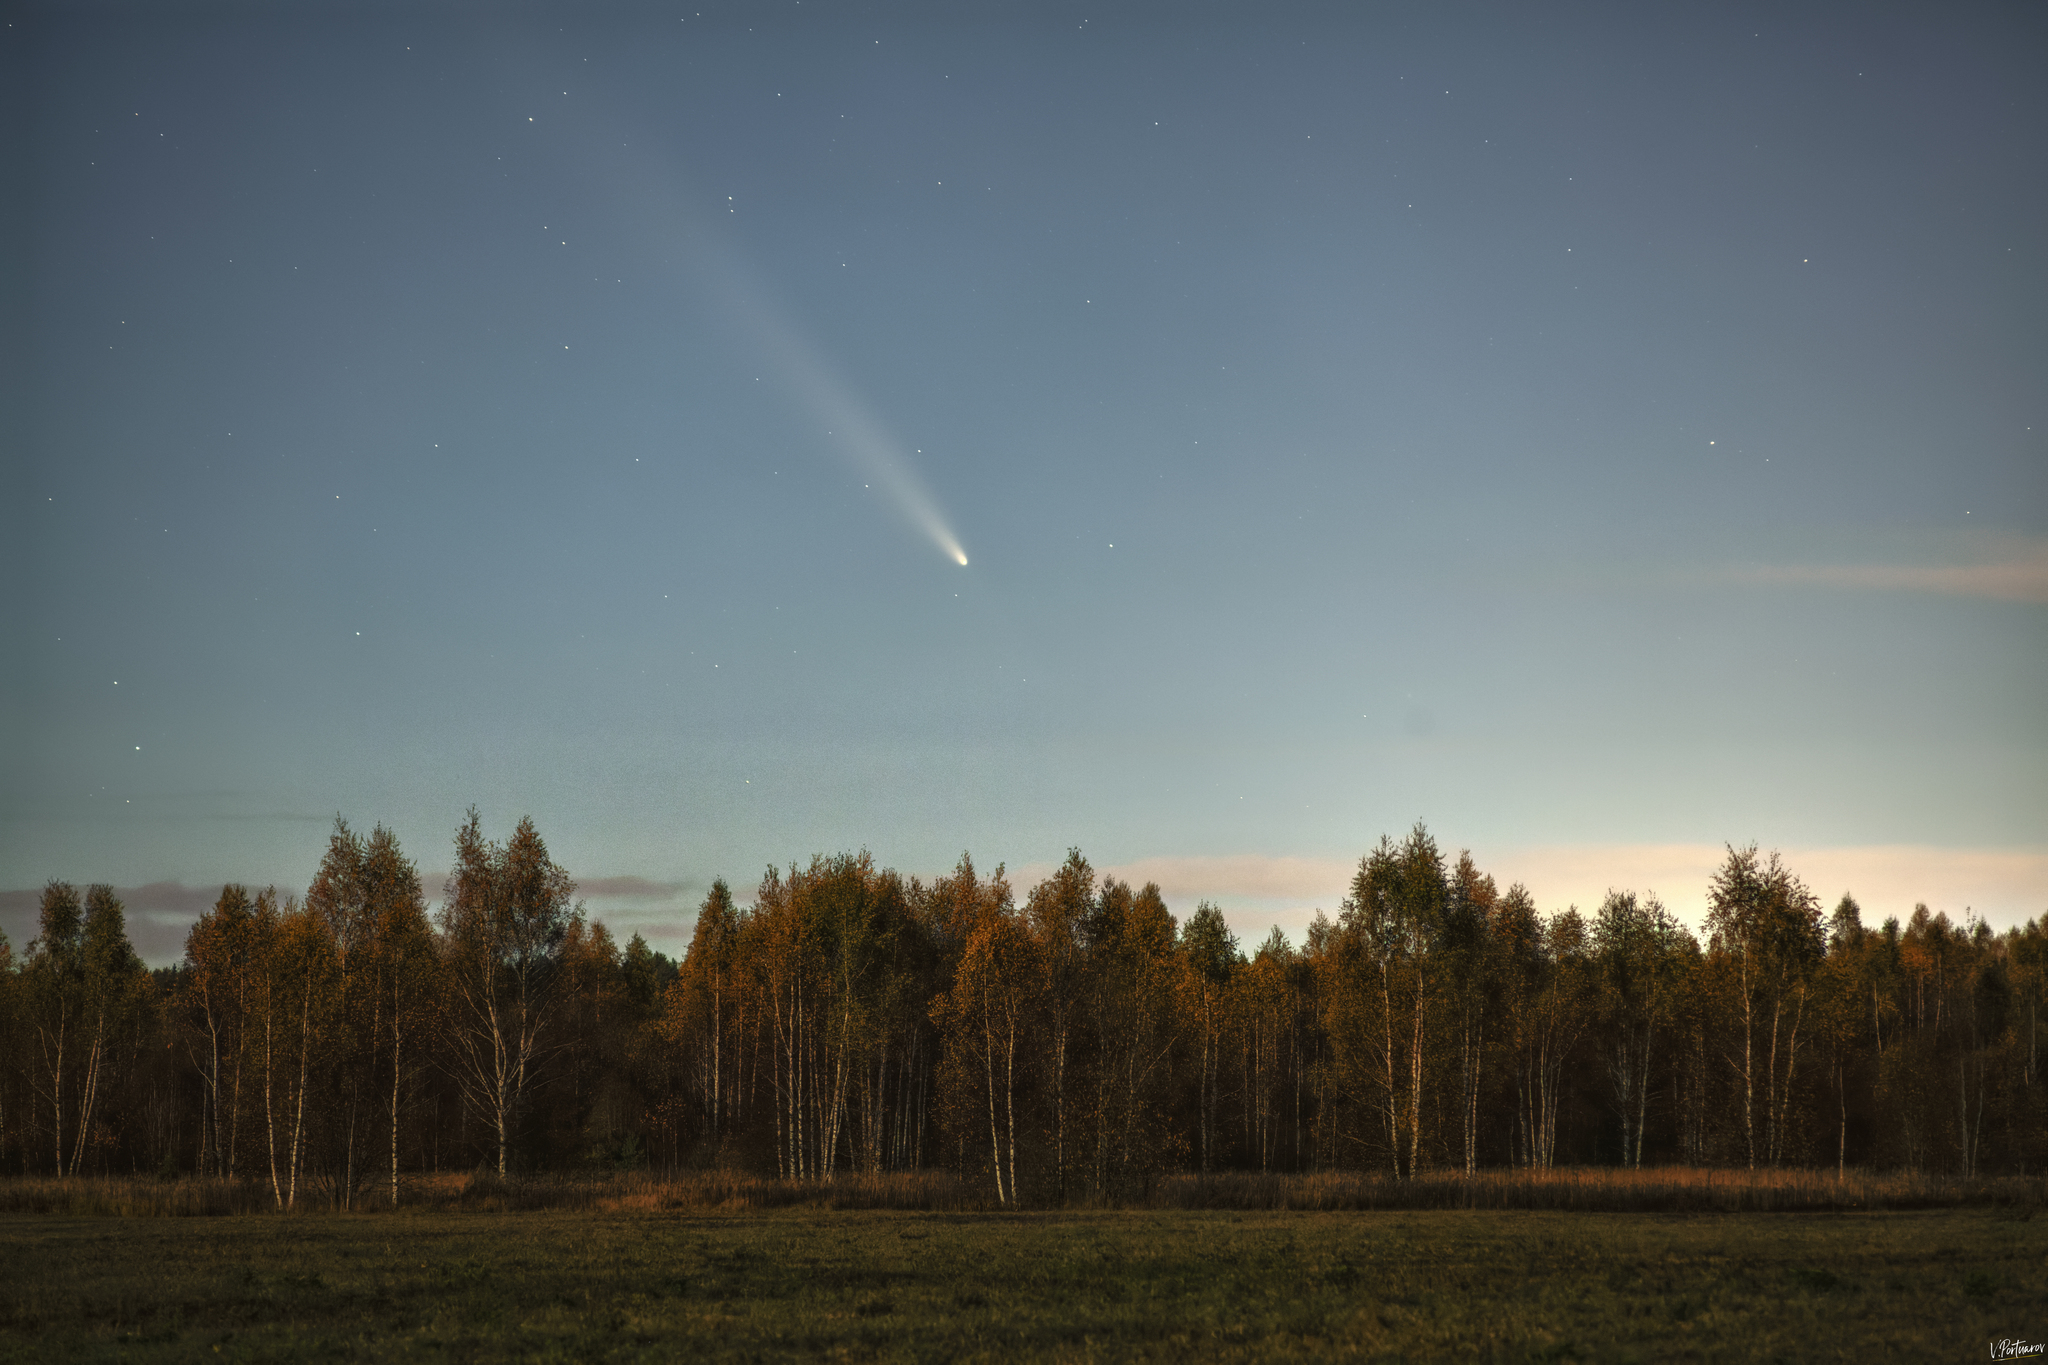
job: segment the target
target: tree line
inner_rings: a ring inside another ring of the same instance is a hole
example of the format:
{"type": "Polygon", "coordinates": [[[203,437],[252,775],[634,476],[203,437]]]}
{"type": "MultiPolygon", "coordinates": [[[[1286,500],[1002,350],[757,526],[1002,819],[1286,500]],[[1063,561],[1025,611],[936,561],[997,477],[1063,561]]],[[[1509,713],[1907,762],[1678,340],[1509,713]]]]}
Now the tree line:
{"type": "Polygon", "coordinates": [[[1334,919],[1318,912],[1298,948],[1277,930],[1247,954],[1210,903],[1177,922],[1157,889],[1098,875],[1077,849],[1018,904],[1002,867],[983,877],[969,857],[929,884],[848,853],[767,871],[746,906],[715,882],[680,964],[586,916],[530,819],[496,843],[470,811],[437,909],[390,830],[337,827],[302,897],[229,885],[191,929],[180,965],[149,972],[128,944],[122,904],[108,887],[45,886],[37,935],[17,960],[0,937],[0,1167],[27,1174],[194,1173],[260,1182],[279,1208],[402,1203],[407,1179],[424,1172],[717,1167],[819,1182],[843,1174],[950,1168],[1003,1204],[1109,1202],[1141,1195],[1164,1172],[1370,1170],[1402,1179],[1429,1170],[1578,1165],[1861,1166],[1978,1173],[2040,1171],[2048,1155],[2038,1036],[2048,974],[2048,917],[2005,932],[1927,912],[1869,927],[1847,894],[1830,911],[1777,855],[1732,846],[1710,882],[1703,941],[1648,894],[1613,890],[1594,911],[1541,914],[1522,885],[1501,888],[1464,853],[1449,858],[1422,825],[1367,852],[1334,919]]]}

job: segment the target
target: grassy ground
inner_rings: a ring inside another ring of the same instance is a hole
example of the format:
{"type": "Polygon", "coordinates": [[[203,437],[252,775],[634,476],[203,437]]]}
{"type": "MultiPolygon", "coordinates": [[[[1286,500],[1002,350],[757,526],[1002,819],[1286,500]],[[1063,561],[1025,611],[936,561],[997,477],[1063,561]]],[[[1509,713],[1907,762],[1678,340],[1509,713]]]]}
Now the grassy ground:
{"type": "Polygon", "coordinates": [[[588,1212],[399,1214],[151,1219],[0,1218],[0,1357],[28,1359],[894,1359],[1682,1359],[1984,1359],[1991,1338],[2048,1336],[2048,1219],[1984,1208],[1913,1212],[1697,1215],[1474,1211],[1356,1213],[1145,1211],[991,1214],[793,1210],[717,1215],[588,1212]]]}

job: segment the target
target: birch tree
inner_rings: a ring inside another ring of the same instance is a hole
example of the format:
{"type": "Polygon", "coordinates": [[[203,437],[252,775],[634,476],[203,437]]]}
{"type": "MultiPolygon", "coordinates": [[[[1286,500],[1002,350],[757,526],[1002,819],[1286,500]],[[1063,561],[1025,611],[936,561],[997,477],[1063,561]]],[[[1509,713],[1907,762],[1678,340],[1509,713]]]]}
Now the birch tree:
{"type": "MultiPolygon", "coordinates": [[[[276,1074],[265,1082],[267,1095],[274,1084],[278,1097],[272,1121],[274,1151],[280,1149],[285,1162],[279,1193],[284,1209],[296,1208],[301,1178],[318,1169],[315,1149],[329,1094],[324,1082],[334,1051],[333,1015],[341,995],[338,956],[327,921],[291,897],[278,915],[270,939],[267,988],[274,1008],[276,1044],[268,1065],[276,1074]]],[[[273,1168],[273,1184],[280,1183],[273,1168]]]]}
{"type": "Polygon", "coordinates": [[[740,983],[737,974],[738,914],[723,878],[715,881],[700,906],[679,982],[679,1001],[694,997],[691,1024],[695,1036],[703,1130],[714,1149],[724,1138],[728,1122],[728,1109],[737,1094],[737,1087],[727,1083],[728,1068],[739,1061],[741,1053],[727,1042],[736,1025],[740,983]]]}
{"type": "Polygon", "coordinates": [[[455,867],[447,884],[441,918],[451,996],[450,1026],[453,1069],[465,1096],[494,1133],[497,1173],[507,1175],[522,1103],[536,1081],[548,1047],[548,1029],[555,1006],[560,949],[574,913],[569,906],[575,883],[550,857],[530,818],[522,818],[510,840],[501,847],[484,838],[478,813],[472,808],[455,841],[455,867]]]}
{"type": "Polygon", "coordinates": [[[1500,986],[1493,922],[1501,899],[1493,879],[1478,870],[1468,851],[1462,851],[1450,876],[1440,942],[1449,996],[1456,1011],[1459,1110],[1464,1169],[1468,1177],[1476,1171],[1479,1159],[1480,1093],[1500,986]]]}
{"type": "Polygon", "coordinates": [[[0,1155],[7,1151],[9,1121],[20,1127],[24,1117],[12,1084],[18,1066],[27,1059],[27,1051],[19,1035],[20,1013],[20,984],[12,945],[4,931],[0,931],[0,1058],[11,1059],[0,1063],[0,1155]]]}
{"type": "Polygon", "coordinates": [[[1754,1170],[1758,1157],[1757,1091],[1762,1088],[1764,1160],[1775,1167],[1785,1155],[1789,1104],[1802,1042],[1801,1032],[1810,976],[1823,955],[1819,902],[1773,852],[1766,860],[1753,845],[1738,851],[1733,846],[1709,885],[1707,925],[1711,950],[1723,956],[1730,973],[1741,1049],[1728,1055],[1743,1092],[1742,1122],[1748,1165],[1754,1170]]]}
{"type": "MultiPolygon", "coordinates": [[[[1264,1172],[1274,1167],[1282,1132],[1284,1086],[1297,1077],[1298,997],[1294,978],[1295,955],[1276,928],[1249,962],[1235,962],[1225,998],[1225,1012],[1239,1042],[1241,1115],[1244,1140],[1241,1160],[1264,1172]]],[[[1217,1086],[1213,1080],[1209,1092],[1214,1103],[1217,1086]]]]}
{"type": "Polygon", "coordinates": [[[242,1125],[243,1082],[250,1049],[249,1022],[257,968],[255,910],[245,886],[227,883],[215,903],[190,929],[185,946],[186,994],[193,1006],[202,1050],[198,1063],[203,1088],[202,1133],[202,1166],[225,1178],[239,1174],[239,1135],[242,1125]]]}
{"type": "Polygon", "coordinates": [[[1175,953],[1177,928],[1156,884],[1149,883],[1135,891],[1121,881],[1106,879],[1085,924],[1094,1078],[1092,1181],[1096,1198],[1116,1197],[1149,1180],[1160,1167],[1174,1161],[1172,1134],[1164,1128],[1164,1091],[1171,1080],[1172,1057],[1181,1029],[1174,1008],[1174,986],[1181,969],[1175,953]]]}
{"type": "Polygon", "coordinates": [[[1077,848],[1070,848],[1064,863],[1030,892],[1024,912],[1045,974],[1046,1030],[1042,1041],[1050,1107],[1050,1134],[1057,1199],[1064,1205],[1069,1193],[1073,1041],[1079,1013],[1086,965],[1081,944],[1082,927],[1094,908],[1095,873],[1077,848]]]}
{"type": "Polygon", "coordinates": [[[1685,932],[1653,893],[1639,898],[1634,891],[1609,891],[1592,925],[1592,949],[1601,1009],[1600,1029],[1620,1132],[1622,1165],[1640,1168],[1651,1081],[1651,1060],[1659,1032],[1669,1017],[1678,939],[1685,932]]]}
{"type": "Polygon", "coordinates": [[[375,1077],[382,1039],[381,1014],[384,1003],[377,939],[377,912],[372,903],[364,841],[337,815],[326,852],[303,901],[305,912],[316,920],[332,950],[333,989],[320,1030],[326,1064],[319,1079],[325,1082],[325,1126],[317,1137],[338,1204],[349,1209],[366,1175],[375,1125],[374,1111],[380,1092],[375,1077]]]}
{"type": "Polygon", "coordinates": [[[991,1171],[999,1204],[1013,1206],[1020,1202],[1017,1165],[1019,1088],[1030,1061],[1028,1051],[1035,1007],[1043,983],[1035,942],[1005,906],[979,916],[969,928],[951,990],[935,999],[931,1013],[947,1041],[951,1075],[977,1090],[986,1112],[991,1171]]]}
{"type": "Polygon", "coordinates": [[[54,1174],[66,1174],[65,1141],[68,1109],[75,1083],[78,1036],[84,1008],[83,908],[75,886],[53,880],[43,887],[39,909],[39,933],[28,946],[24,968],[24,1005],[34,1049],[30,1069],[32,1090],[49,1122],[48,1139],[54,1174]]]}
{"type": "Polygon", "coordinates": [[[31,943],[27,968],[28,1005],[36,1044],[38,1089],[49,1109],[54,1167],[59,1175],[78,1175],[94,1142],[102,1104],[115,1079],[119,1060],[118,1045],[148,999],[149,979],[127,938],[124,907],[108,885],[96,884],[88,889],[82,909],[71,885],[52,881],[43,890],[39,936],[31,943]]]}
{"type": "Polygon", "coordinates": [[[1339,916],[1361,950],[1367,971],[1377,980],[1378,1008],[1363,1011],[1373,1035],[1371,1044],[1381,1061],[1381,1092],[1388,1156],[1394,1175],[1412,1177],[1419,1169],[1423,1104],[1427,1068],[1429,1007],[1437,988],[1433,970],[1449,904],[1443,859],[1425,828],[1419,823],[1400,846],[1385,838],[1361,863],[1339,916]]]}
{"type": "Polygon", "coordinates": [[[1232,977],[1243,958],[1219,908],[1201,900],[1181,931],[1181,951],[1186,964],[1187,1007],[1192,1015],[1198,1056],[1196,1105],[1200,1167],[1205,1174],[1216,1166],[1218,1088],[1226,1003],[1232,977]]]}
{"type": "Polygon", "coordinates": [[[424,1042],[438,1013],[435,989],[440,977],[440,963],[421,882],[413,862],[405,857],[394,833],[379,824],[364,845],[360,873],[370,925],[374,970],[367,974],[378,996],[372,1003],[372,1058],[388,1043],[389,1201],[394,1208],[400,1203],[401,1126],[409,1080],[419,1073],[424,1042]]]}

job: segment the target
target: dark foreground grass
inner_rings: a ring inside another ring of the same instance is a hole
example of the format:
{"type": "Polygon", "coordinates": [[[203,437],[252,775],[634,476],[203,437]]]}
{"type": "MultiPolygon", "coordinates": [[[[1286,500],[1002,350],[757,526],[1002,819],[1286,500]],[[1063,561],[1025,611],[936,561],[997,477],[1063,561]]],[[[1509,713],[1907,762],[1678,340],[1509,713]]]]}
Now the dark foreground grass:
{"type": "Polygon", "coordinates": [[[1985,1359],[1992,1338],[2042,1339],[2048,1324],[2048,1219],[1993,1208],[1841,1214],[1611,1214],[1509,1211],[1357,1212],[1134,1211],[998,1214],[792,1210],[714,1215],[647,1212],[409,1213],[302,1218],[0,1219],[0,1355],[22,1359],[674,1360],[815,1357],[918,1360],[1125,1359],[1985,1359]]]}

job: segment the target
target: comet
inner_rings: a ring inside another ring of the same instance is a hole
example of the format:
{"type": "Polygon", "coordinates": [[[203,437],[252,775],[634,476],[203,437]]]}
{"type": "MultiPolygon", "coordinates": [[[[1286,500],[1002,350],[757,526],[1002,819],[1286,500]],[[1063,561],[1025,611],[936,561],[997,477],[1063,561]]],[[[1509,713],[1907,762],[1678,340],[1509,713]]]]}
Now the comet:
{"type": "Polygon", "coordinates": [[[674,261],[679,246],[683,265],[754,340],[829,436],[833,449],[868,485],[882,492],[906,522],[957,566],[970,563],[961,541],[916,467],[912,451],[879,419],[839,371],[772,300],[772,291],[749,269],[721,215],[706,214],[701,206],[711,197],[691,192],[680,169],[649,153],[637,127],[596,114],[584,126],[604,129],[602,136],[555,144],[562,159],[601,183],[600,166],[612,169],[612,183],[636,185],[653,210],[627,216],[644,233],[654,255],[674,261]]]}
{"type": "Polygon", "coordinates": [[[847,382],[729,260],[720,293],[780,373],[829,433],[834,450],[871,486],[884,493],[907,523],[956,564],[965,568],[970,560],[933,494],[922,479],[904,443],[888,431],[847,382]]]}

